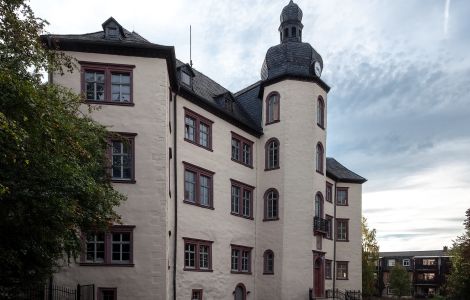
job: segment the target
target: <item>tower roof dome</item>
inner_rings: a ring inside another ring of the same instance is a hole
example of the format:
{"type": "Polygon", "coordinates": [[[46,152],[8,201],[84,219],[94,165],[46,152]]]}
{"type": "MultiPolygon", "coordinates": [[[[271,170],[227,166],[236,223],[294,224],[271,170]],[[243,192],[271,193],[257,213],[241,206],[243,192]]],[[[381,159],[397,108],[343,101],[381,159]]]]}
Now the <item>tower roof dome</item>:
{"type": "Polygon", "coordinates": [[[280,19],[281,23],[292,21],[299,22],[302,20],[303,15],[302,11],[298,5],[296,4],[291,0],[290,0],[289,4],[284,7],[280,16],[280,19]]]}

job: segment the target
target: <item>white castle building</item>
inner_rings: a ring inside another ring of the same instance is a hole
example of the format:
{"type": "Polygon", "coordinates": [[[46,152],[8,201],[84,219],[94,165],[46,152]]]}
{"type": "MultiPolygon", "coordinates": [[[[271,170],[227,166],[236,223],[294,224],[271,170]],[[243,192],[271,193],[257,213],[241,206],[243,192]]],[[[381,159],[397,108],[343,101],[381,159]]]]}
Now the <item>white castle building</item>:
{"type": "Polygon", "coordinates": [[[85,105],[102,106],[89,114],[116,134],[110,141],[111,175],[114,187],[129,198],[117,210],[124,224],[111,227],[108,232],[92,232],[84,234],[84,251],[79,261],[65,266],[53,279],[61,285],[95,284],[97,299],[302,299],[325,297],[328,289],[361,290],[361,186],[366,180],[326,155],[327,110],[329,86],[320,78],[323,67],[322,58],[310,44],[302,42],[302,10],[291,0],[281,13],[280,43],[269,49],[261,69],[261,80],[236,93],[232,93],[207,76],[175,58],[174,48],[151,43],[136,33],[127,31],[112,17],[102,24],[102,31],[80,35],[42,35],[44,44],[76,58],[80,70],[65,75],[51,74],[49,80],[83,94],[85,105]]]}

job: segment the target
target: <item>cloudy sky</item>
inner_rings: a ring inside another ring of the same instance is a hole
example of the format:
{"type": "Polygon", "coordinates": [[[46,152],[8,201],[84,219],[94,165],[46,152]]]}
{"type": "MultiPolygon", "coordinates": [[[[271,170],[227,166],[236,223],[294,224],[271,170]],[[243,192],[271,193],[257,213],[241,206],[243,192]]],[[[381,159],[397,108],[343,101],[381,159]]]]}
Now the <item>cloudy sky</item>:
{"type": "MultiPolygon", "coordinates": [[[[368,179],[363,191],[363,214],[368,218],[370,226],[377,229],[381,251],[439,249],[463,232],[464,211],[470,207],[470,21],[470,0],[297,0],[304,13],[303,40],[311,44],[323,57],[325,66],[322,77],[332,88],[328,97],[328,154],[368,179]]],[[[101,30],[101,24],[111,15],[129,30],[134,30],[154,43],[176,46],[177,58],[189,62],[189,24],[193,29],[193,66],[234,92],[258,80],[261,66],[267,49],[279,42],[279,13],[289,0],[210,0],[94,1],[32,0],[31,4],[37,15],[50,21],[48,31],[54,33],[83,33],[101,30]]]]}

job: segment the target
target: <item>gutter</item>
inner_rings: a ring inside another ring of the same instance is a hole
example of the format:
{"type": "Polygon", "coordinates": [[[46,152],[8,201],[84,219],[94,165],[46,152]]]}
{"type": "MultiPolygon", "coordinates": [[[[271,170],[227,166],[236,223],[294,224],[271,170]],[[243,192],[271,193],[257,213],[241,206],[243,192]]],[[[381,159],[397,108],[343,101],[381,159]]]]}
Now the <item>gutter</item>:
{"type": "Polygon", "coordinates": [[[334,247],[333,252],[333,269],[332,273],[333,277],[333,293],[335,296],[336,280],[336,242],[337,244],[336,237],[336,215],[337,207],[336,203],[337,203],[336,199],[337,197],[336,193],[337,187],[337,183],[335,180],[334,185],[334,194],[335,196],[333,200],[334,204],[334,215],[333,217],[334,223],[332,227],[332,231],[334,247]]]}
{"type": "MultiPolygon", "coordinates": [[[[177,204],[178,200],[177,175],[177,119],[177,107],[176,103],[177,97],[176,92],[173,97],[173,127],[174,128],[173,135],[173,149],[174,178],[174,251],[173,256],[174,254],[173,261],[173,300],[177,300],[176,295],[176,275],[177,253],[177,204]]],[[[170,90],[171,94],[173,92],[170,90]]]]}

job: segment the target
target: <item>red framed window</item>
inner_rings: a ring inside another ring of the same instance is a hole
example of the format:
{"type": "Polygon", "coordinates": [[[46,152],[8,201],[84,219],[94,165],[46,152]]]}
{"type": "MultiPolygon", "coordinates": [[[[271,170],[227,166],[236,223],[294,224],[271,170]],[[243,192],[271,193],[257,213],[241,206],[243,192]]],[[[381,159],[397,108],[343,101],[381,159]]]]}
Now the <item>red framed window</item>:
{"type": "Polygon", "coordinates": [[[184,123],[185,121],[185,135],[184,139],[186,141],[206,149],[212,151],[212,127],[213,121],[212,121],[193,111],[187,108],[184,108],[185,112],[184,123]]]}
{"type": "Polygon", "coordinates": [[[129,183],[135,183],[135,138],[137,134],[135,133],[113,132],[108,139],[109,147],[108,154],[110,162],[110,174],[112,182],[129,183]]]}
{"type": "Polygon", "coordinates": [[[192,292],[191,300],[202,300],[203,298],[203,290],[201,289],[193,289],[192,292]]]}
{"type": "Polygon", "coordinates": [[[336,264],[336,279],[341,280],[348,280],[348,262],[346,261],[337,261],[336,264]]]}
{"type": "Polygon", "coordinates": [[[345,241],[345,242],[349,241],[349,219],[336,219],[336,240],[339,241],[345,241]]]}
{"type": "Polygon", "coordinates": [[[269,170],[278,169],[280,164],[280,147],[279,140],[276,138],[271,138],[266,142],[265,149],[265,171],[269,170]]]}
{"type": "Polygon", "coordinates": [[[231,244],[231,273],[251,274],[251,253],[252,247],[249,247],[231,244]]]}
{"type": "Polygon", "coordinates": [[[280,121],[280,97],[279,93],[275,92],[272,92],[267,96],[266,101],[266,125],[272,124],[280,121]]]}
{"type": "Polygon", "coordinates": [[[184,270],[189,271],[193,271],[212,272],[212,241],[208,241],[204,240],[188,238],[183,238],[184,242],[184,270]]]}
{"type": "Polygon", "coordinates": [[[253,195],[254,187],[240,182],[235,180],[231,179],[231,214],[233,215],[250,219],[253,219],[253,195]]]}
{"type": "Polygon", "coordinates": [[[244,165],[252,168],[253,164],[253,142],[233,132],[232,131],[231,150],[231,159],[236,162],[240,163],[244,165]]]}
{"type": "Polygon", "coordinates": [[[327,227],[326,236],[324,236],[328,239],[332,239],[332,231],[333,221],[333,217],[329,215],[325,215],[325,217],[328,223],[327,222],[327,227]]]}
{"type": "Polygon", "coordinates": [[[336,205],[341,206],[348,206],[348,188],[346,187],[337,187],[336,192],[336,205]]]}
{"type": "Polygon", "coordinates": [[[133,231],[136,226],[128,225],[116,225],[111,227],[108,232],[88,232],[83,235],[83,241],[85,245],[81,258],[80,265],[116,265],[133,266],[133,231]]]}
{"type": "Polygon", "coordinates": [[[327,259],[325,261],[325,279],[332,279],[332,261],[327,259]]]}
{"type": "Polygon", "coordinates": [[[86,102],[90,103],[103,104],[123,105],[132,106],[133,105],[133,70],[135,66],[131,65],[111,64],[91,62],[86,62],[80,61],[81,69],[81,85],[82,93],[86,102]]]}
{"type": "Polygon", "coordinates": [[[184,167],[184,202],[206,208],[213,208],[213,178],[214,172],[199,167],[183,161],[184,167]]]}
{"type": "Polygon", "coordinates": [[[277,190],[273,188],[271,188],[266,191],[264,195],[264,221],[279,220],[279,194],[277,190]]]}
{"type": "Polygon", "coordinates": [[[331,183],[327,182],[326,183],[326,201],[330,202],[331,203],[332,203],[333,195],[333,185],[331,183]]]}
{"type": "Polygon", "coordinates": [[[263,269],[263,274],[274,274],[274,254],[272,250],[266,250],[263,255],[263,262],[264,260],[263,269]]]}

